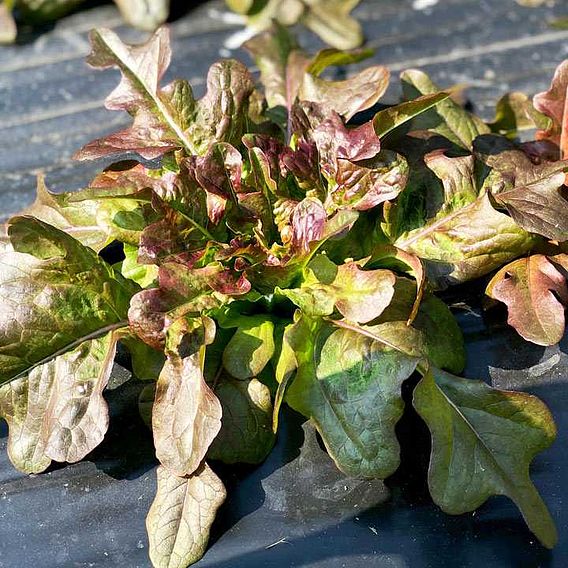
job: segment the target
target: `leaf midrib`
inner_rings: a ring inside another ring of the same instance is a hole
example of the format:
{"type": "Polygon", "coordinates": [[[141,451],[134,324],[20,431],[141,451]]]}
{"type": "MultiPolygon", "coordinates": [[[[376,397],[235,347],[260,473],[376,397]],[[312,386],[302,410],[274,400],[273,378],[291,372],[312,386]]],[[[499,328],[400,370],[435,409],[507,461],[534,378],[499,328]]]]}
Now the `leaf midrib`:
{"type": "Polygon", "coordinates": [[[511,498],[515,495],[516,500],[518,496],[514,482],[510,481],[508,474],[494,456],[490,448],[488,447],[475,428],[461,410],[435,381],[434,377],[432,377],[434,384],[455,413],[462,419],[465,424],[471,431],[495,467],[505,484],[511,498]]]}
{"type": "Polygon", "coordinates": [[[28,375],[33,369],[46,363],[74,349],[83,343],[87,341],[99,338],[108,333],[119,329],[128,327],[128,321],[118,321],[98,329],[78,338],[57,350],[51,354],[36,362],[30,365],[6,381],[1,384],[2,386],[28,375]]]}
{"type": "Polygon", "coordinates": [[[443,217],[440,219],[420,230],[411,237],[400,242],[395,242],[396,247],[403,249],[411,245],[416,241],[436,231],[440,227],[452,220],[463,213],[466,212],[474,206],[481,202],[485,195],[484,193],[471,203],[463,207],[458,209],[452,213],[443,217]]]}

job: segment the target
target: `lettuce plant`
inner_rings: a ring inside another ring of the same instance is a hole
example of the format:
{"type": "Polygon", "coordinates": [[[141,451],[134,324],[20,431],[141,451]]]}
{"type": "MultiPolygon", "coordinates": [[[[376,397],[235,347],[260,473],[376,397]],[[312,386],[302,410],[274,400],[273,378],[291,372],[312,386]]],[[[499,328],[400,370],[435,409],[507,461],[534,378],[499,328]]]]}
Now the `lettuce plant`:
{"type": "Polygon", "coordinates": [[[215,462],[256,464],[265,459],[275,442],[282,403],[309,418],[338,468],[350,476],[385,479],[396,471],[401,457],[395,427],[405,410],[400,386],[412,376],[418,376],[411,403],[430,430],[432,443],[428,482],[432,498],[449,515],[473,511],[493,495],[506,495],[517,505],[531,531],[546,548],[556,545],[555,524],[529,476],[530,462],[555,439],[555,424],[546,406],[532,395],[495,389],[480,381],[460,377],[466,358],[460,329],[439,292],[446,287],[494,274],[487,294],[509,306],[509,321],[527,340],[549,344],[563,337],[566,285],[568,216],[562,193],[568,162],[564,161],[565,65],[557,72],[551,90],[531,101],[517,92],[499,101],[495,121],[488,123],[464,110],[423,73],[412,69],[401,74],[403,102],[369,113],[388,87],[389,71],[372,65],[339,82],[321,77],[329,66],[359,62],[367,53],[327,49],[310,58],[281,27],[276,27],[248,42],[260,70],[261,89],[245,66],[234,60],[221,60],[209,69],[206,94],[198,100],[185,80],[161,84],[171,57],[168,31],[161,28],[146,45],[128,46],[109,30],[92,31],[89,63],[96,68],[119,68],[122,80],[106,101],[107,108],[130,113],[131,126],[85,145],[75,156],[82,160],[131,154],[102,171],[87,187],[77,193],[51,194],[40,178],[36,203],[7,223],[0,261],[0,413],[9,425],[8,455],[23,473],[40,473],[53,462],[78,462],[102,441],[109,423],[104,394],[118,341],[130,352],[133,375],[147,384],[140,398],[141,411],[151,427],[158,460],[158,490],[146,520],[153,565],[184,568],[204,555],[212,520],[226,496],[223,484],[214,471],[215,462]],[[518,130],[537,125],[537,141],[518,143],[518,130]],[[109,244],[122,256],[110,261],[109,244]]]}

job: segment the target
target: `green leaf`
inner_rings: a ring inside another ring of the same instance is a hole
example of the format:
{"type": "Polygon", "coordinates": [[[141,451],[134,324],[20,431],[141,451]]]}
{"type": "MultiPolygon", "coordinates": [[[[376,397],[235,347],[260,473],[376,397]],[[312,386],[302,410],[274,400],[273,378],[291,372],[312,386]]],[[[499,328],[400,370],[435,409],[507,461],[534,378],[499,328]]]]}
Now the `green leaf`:
{"type": "Polygon", "coordinates": [[[136,290],[136,285],[127,281],[97,256],[93,250],[83,246],[71,236],[49,225],[31,217],[14,217],[10,222],[8,230],[13,250],[0,254],[0,298],[2,305],[0,320],[0,383],[25,375],[35,367],[79,346],[82,342],[104,336],[112,330],[127,326],[126,317],[131,296],[136,290]]]}
{"type": "Polygon", "coordinates": [[[29,374],[0,387],[0,416],[4,417],[9,427],[8,454],[14,466],[25,473],[38,473],[45,470],[53,460],[72,463],[79,461],[101,442],[107,430],[109,419],[108,409],[102,393],[108,382],[114,360],[116,339],[111,332],[102,337],[85,341],[72,350],[32,369],[29,374]]]}
{"type": "Polygon", "coordinates": [[[317,0],[307,3],[309,7],[301,21],[326,43],[340,49],[352,49],[359,46],[363,41],[363,34],[359,22],[349,14],[359,4],[360,0],[317,0]]]}
{"type": "Polygon", "coordinates": [[[449,214],[473,202],[477,199],[479,192],[475,177],[475,161],[473,156],[449,157],[445,155],[444,150],[439,150],[428,153],[424,157],[425,165],[431,170],[442,183],[444,192],[443,203],[437,214],[437,219],[445,214],[449,214]]]}
{"type": "Polygon", "coordinates": [[[30,215],[64,231],[86,246],[98,251],[110,242],[110,232],[107,227],[99,225],[97,221],[97,213],[100,205],[92,199],[75,204],[72,200],[74,194],[66,193],[52,193],[48,190],[43,176],[39,175],[37,181],[37,194],[34,203],[22,211],[21,215],[30,215]]]}
{"type": "MultiPolygon", "coordinates": [[[[415,117],[412,124],[412,130],[427,130],[442,135],[455,144],[467,149],[471,149],[473,141],[478,135],[488,133],[489,129],[482,120],[463,109],[450,98],[446,98],[434,108],[415,117]]],[[[424,72],[416,70],[406,70],[401,75],[404,99],[413,100],[418,96],[434,94],[439,92],[438,88],[424,72]]]]}
{"type": "Polygon", "coordinates": [[[122,16],[126,23],[138,29],[152,32],[165,22],[168,18],[170,10],[170,0],[152,0],[141,6],[137,0],[114,0],[120,11],[122,16]]]}
{"type": "Polygon", "coordinates": [[[480,277],[529,250],[534,243],[534,239],[529,233],[518,227],[510,217],[495,210],[486,193],[473,202],[445,216],[431,220],[422,228],[416,229],[399,237],[394,243],[397,247],[415,255],[425,261],[428,277],[435,286],[442,287],[480,277]]]}
{"type": "Polygon", "coordinates": [[[253,3],[248,0],[228,0],[229,6],[238,12],[247,15],[247,26],[252,29],[260,31],[269,28],[275,20],[283,26],[292,26],[298,23],[302,23],[318,35],[326,43],[338,49],[352,49],[358,47],[363,41],[361,25],[349,14],[361,0],[310,0],[310,2],[304,2],[296,0],[259,0],[253,3]]]}
{"type": "Polygon", "coordinates": [[[241,14],[247,14],[252,11],[255,11],[267,3],[268,0],[226,0],[226,3],[229,8],[234,11],[241,14]]]}
{"type": "Polygon", "coordinates": [[[427,424],[432,436],[432,452],[428,478],[430,491],[435,502],[448,514],[459,514],[472,511],[481,506],[491,495],[506,495],[519,507],[528,526],[545,547],[551,548],[556,544],[557,536],[553,520],[529,477],[529,466],[536,454],[550,446],[556,435],[553,419],[545,405],[535,397],[527,394],[494,389],[482,382],[462,379],[434,369],[427,372],[414,391],[414,407],[427,424]]]}
{"type": "Polygon", "coordinates": [[[402,382],[410,376],[416,367],[417,359],[388,348],[373,339],[346,329],[337,329],[331,324],[305,318],[301,325],[307,326],[301,343],[292,345],[298,361],[297,374],[286,395],[286,401],[292,408],[310,418],[320,433],[330,455],[344,474],[354,476],[386,478],[395,471],[399,463],[399,448],[395,434],[395,426],[402,414],[404,406],[400,391],[402,382]]]}
{"type": "Polygon", "coordinates": [[[306,71],[312,75],[318,76],[329,67],[334,66],[342,66],[350,64],[357,63],[373,56],[374,52],[372,49],[362,49],[354,51],[344,51],[332,48],[328,48],[319,51],[312,59],[306,71]]]}
{"type": "Polygon", "coordinates": [[[147,427],[151,430],[152,428],[152,408],[154,403],[155,397],[156,384],[152,382],[145,385],[144,387],[140,392],[138,399],[138,407],[140,416],[147,427]]]}
{"type": "Polygon", "coordinates": [[[155,381],[157,380],[165,362],[165,356],[163,351],[154,349],[133,334],[130,333],[121,337],[121,342],[126,348],[130,354],[131,360],[132,372],[137,379],[145,381],[155,381]]]}
{"type": "Polygon", "coordinates": [[[279,418],[280,409],[285,397],[286,391],[297,369],[298,364],[292,344],[300,344],[305,341],[309,341],[309,328],[305,325],[301,317],[297,319],[301,312],[297,311],[294,319],[294,323],[287,325],[283,330],[280,347],[276,356],[275,377],[278,385],[274,400],[274,404],[272,422],[272,429],[275,434],[278,430],[279,418]],[[300,338],[297,334],[308,334],[300,338]]]}
{"type": "Polygon", "coordinates": [[[16,24],[10,10],[9,5],[5,2],[0,5],[0,44],[7,44],[12,43],[16,40],[17,32],[16,24]]]}
{"type": "MultiPolygon", "coordinates": [[[[415,318],[412,323],[412,327],[421,332],[423,353],[435,366],[452,372],[459,373],[464,369],[466,355],[463,334],[456,320],[447,305],[436,296],[426,292],[422,300],[415,318]]],[[[395,286],[395,292],[391,303],[376,322],[378,324],[400,321],[407,321],[415,305],[416,289],[415,283],[408,279],[398,277],[395,286]]]]}
{"type": "Polygon", "coordinates": [[[222,425],[218,435],[212,443],[207,454],[208,459],[219,460],[227,464],[240,463],[247,463],[256,464],[262,462],[267,456],[274,444],[275,436],[272,430],[272,403],[269,388],[255,378],[247,380],[237,380],[222,374],[218,379],[214,392],[219,399],[223,410],[222,415],[222,425]]]}
{"type": "Polygon", "coordinates": [[[125,243],[123,249],[125,257],[120,266],[120,271],[124,277],[134,281],[143,288],[148,288],[156,282],[158,277],[158,268],[156,265],[142,264],[137,261],[138,253],[138,248],[132,245],[125,243]]]}
{"type": "Polygon", "coordinates": [[[423,335],[417,328],[408,325],[407,321],[388,321],[373,325],[361,326],[345,320],[327,320],[337,327],[357,333],[378,342],[383,345],[389,348],[400,352],[411,357],[422,358],[426,353],[423,335]]]}
{"type": "Polygon", "coordinates": [[[318,255],[308,266],[306,276],[301,288],[291,289],[283,289],[277,288],[278,293],[288,298],[302,310],[306,315],[315,316],[324,316],[331,315],[335,307],[347,319],[360,323],[366,323],[379,316],[391,301],[394,291],[395,275],[389,270],[362,270],[356,262],[350,262],[337,266],[327,259],[326,255],[318,255]]]}
{"type": "Polygon", "coordinates": [[[430,361],[437,367],[456,373],[462,372],[466,363],[466,352],[462,332],[455,318],[446,304],[436,296],[432,295],[424,300],[414,323],[416,328],[422,331],[425,338],[426,352],[430,361]]]}
{"type": "Polygon", "coordinates": [[[373,119],[373,125],[376,133],[379,138],[383,138],[395,129],[404,124],[415,117],[428,110],[449,97],[449,93],[439,92],[437,93],[427,94],[395,106],[392,106],[377,112],[373,119]]]}
{"type": "Polygon", "coordinates": [[[512,138],[516,137],[520,131],[530,129],[535,127],[535,123],[531,116],[532,114],[537,112],[532,106],[528,97],[524,93],[518,92],[511,92],[502,96],[497,103],[496,108],[495,120],[488,124],[492,132],[499,133],[512,138]]]}
{"type": "Polygon", "coordinates": [[[206,550],[210,529],[218,509],[227,497],[223,483],[204,461],[193,474],[187,477],[177,477],[161,465],[157,470],[157,493],[149,512],[146,522],[149,539],[149,553],[153,566],[157,568],[186,568],[201,558],[206,550]]]}
{"type": "Polygon", "coordinates": [[[247,318],[242,318],[236,331],[223,352],[223,364],[228,373],[235,378],[243,380],[258,376],[273,356],[275,347],[274,338],[274,323],[270,318],[262,316],[252,316],[247,318]]]}

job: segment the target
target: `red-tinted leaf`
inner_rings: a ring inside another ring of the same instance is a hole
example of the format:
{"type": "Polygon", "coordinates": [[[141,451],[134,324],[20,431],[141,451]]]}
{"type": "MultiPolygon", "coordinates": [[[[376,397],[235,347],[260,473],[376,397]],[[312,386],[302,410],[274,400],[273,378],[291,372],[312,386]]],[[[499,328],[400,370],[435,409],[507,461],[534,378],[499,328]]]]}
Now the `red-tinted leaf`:
{"type": "Polygon", "coordinates": [[[112,110],[127,110],[134,118],[134,123],[131,127],[88,144],[75,155],[79,159],[91,159],[119,152],[134,151],[148,159],[152,159],[172,149],[181,148],[192,151],[194,147],[184,132],[187,127],[187,113],[194,103],[190,87],[185,83],[176,83],[166,90],[160,89],[159,84],[171,60],[169,34],[167,28],[161,28],[146,44],[131,46],[124,44],[114,32],[106,29],[94,30],[90,35],[92,51],[87,60],[93,67],[101,68],[118,67],[122,75],[122,79],[118,87],[108,96],[105,102],[106,107],[112,110]]]}
{"type": "Polygon", "coordinates": [[[213,263],[201,268],[194,268],[179,262],[167,262],[160,266],[158,274],[159,287],[141,291],[132,298],[128,316],[131,329],[144,341],[156,349],[163,349],[166,330],[177,319],[187,314],[199,314],[201,311],[220,306],[221,300],[214,292],[227,296],[238,296],[247,293],[252,286],[244,274],[224,267],[219,263],[213,263]]]}
{"type": "Polygon", "coordinates": [[[354,163],[347,160],[339,160],[338,165],[338,170],[335,177],[336,186],[330,195],[330,200],[338,207],[351,207],[356,210],[363,211],[372,208],[381,203],[395,199],[404,188],[406,184],[408,173],[408,165],[402,156],[388,150],[384,150],[372,159],[354,163]]]}
{"type": "Polygon", "coordinates": [[[548,129],[537,132],[537,138],[544,139],[550,139],[559,146],[562,158],[568,158],[568,101],[567,97],[568,81],[568,59],[560,64],[556,70],[550,87],[548,91],[542,92],[534,96],[533,103],[536,109],[552,119],[552,123],[548,129]]]}
{"type": "Polygon", "coordinates": [[[372,120],[356,128],[347,128],[338,113],[332,112],[329,117],[317,126],[313,132],[313,138],[319,151],[323,166],[329,168],[339,159],[354,161],[358,161],[372,158],[380,152],[380,141],[375,132],[372,120]]]}
{"type": "Polygon", "coordinates": [[[195,156],[186,159],[185,163],[190,173],[206,193],[207,212],[210,220],[216,224],[220,221],[224,213],[227,201],[235,198],[236,194],[240,192],[242,168],[242,159],[238,151],[229,144],[220,143],[211,145],[205,156],[201,157],[195,156]]]}
{"type": "MultiPolygon", "coordinates": [[[[508,322],[523,338],[540,345],[554,345],[563,338],[565,326],[565,306],[568,302],[568,290],[565,277],[546,256],[537,254],[514,261],[500,270],[493,278],[489,284],[486,291],[489,296],[506,304],[508,309],[508,322]]],[[[567,255],[560,255],[555,261],[566,264],[567,255]]]]}
{"type": "Polygon", "coordinates": [[[291,223],[292,227],[292,243],[294,247],[301,251],[308,251],[310,243],[318,240],[322,237],[327,216],[324,208],[321,202],[316,198],[308,197],[299,203],[294,210],[291,223]]]}

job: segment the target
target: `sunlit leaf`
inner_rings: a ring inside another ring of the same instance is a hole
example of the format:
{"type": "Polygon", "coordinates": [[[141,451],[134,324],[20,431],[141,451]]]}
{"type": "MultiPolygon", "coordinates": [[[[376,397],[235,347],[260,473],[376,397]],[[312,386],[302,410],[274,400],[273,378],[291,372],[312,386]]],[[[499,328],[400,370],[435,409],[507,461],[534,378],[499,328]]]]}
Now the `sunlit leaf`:
{"type": "Polygon", "coordinates": [[[226,492],[223,483],[204,461],[192,475],[185,477],[178,477],[161,465],[157,470],[157,478],[158,490],[147,517],[146,523],[150,547],[149,552],[151,561],[156,568],[185,568],[200,559],[204,554],[209,537],[209,532],[218,509],[225,500],[226,492]]]}

